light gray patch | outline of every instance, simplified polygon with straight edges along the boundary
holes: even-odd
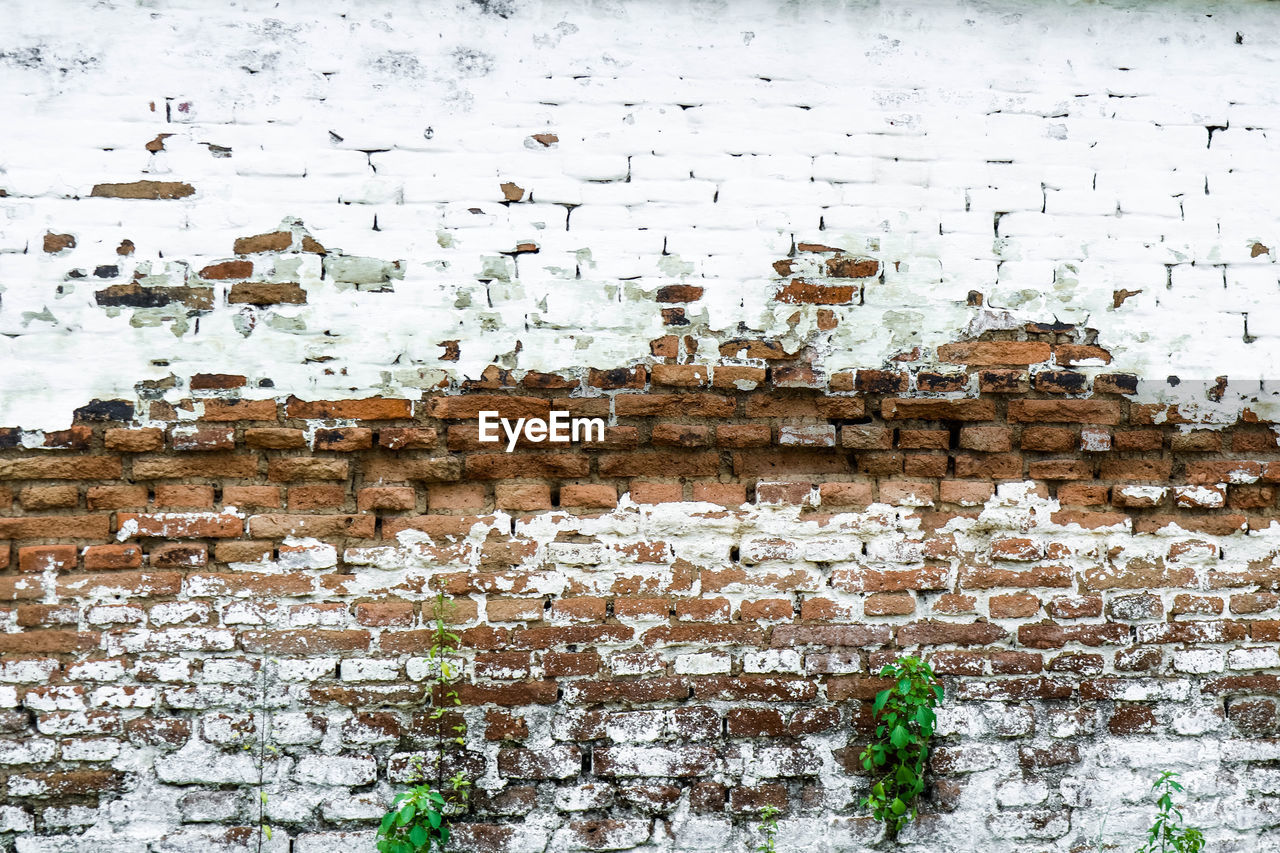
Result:
[[[376,72],[389,76],[409,78],[423,77],[424,71],[421,63],[415,54],[407,51],[389,51],[384,54],[375,58],[371,63],[371,68]]]
[[[460,47],[453,51],[452,55],[457,73],[464,78],[474,78],[486,76],[492,72],[495,60],[493,55],[476,49]]]

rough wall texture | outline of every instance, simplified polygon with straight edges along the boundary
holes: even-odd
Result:
[[[451,758],[478,787],[457,846],[475,851],[749,849],[761,805],[784,808],[780,847],[818,851],[886,846],[857,804],[868,784],[856,767],[883,661],[922,652],[945,678],[947,697],[924,815],[901,839],[906,850],[1076,851],[1136,846],[1158,769],[1182,770],[1215,851],[1255,851],[1280,844],[1280,542],[1278,412],[1275,173],[1280,7],[1270,4],[537,4],[497,1],[443,4],[10,4],[0,45],[0,358],[0,818],[0,847],[22,851],[371,851],[373,823],[434,737],[425,655],[435,595],[445,593],[464,650],[466,746]],[[480,441],[480,410],[517,419],[562,410],[608,422],[602,440],[504,449]],[[272,838],[257,831],[260,788]]]

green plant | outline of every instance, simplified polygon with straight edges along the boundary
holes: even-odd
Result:
[[[268,802],[268,795],[265,787],[267,755],[269,752],[274,760],[279,754],[279,750],[270,741],[273,718],[267,701],[268,687],[268,662],[260,659],[258,667],[258,705],[256,709],[255,720],[257,736],[244,744],[242,748],[253,756],[258,776],[254,785],[256,792],[258,830],[256,834],[256,852],[261,853],[264,842],[272,840],[272,829],[266,818],[266,806]]]
[[[1165,770],[1151,787],[1153,791],[1162,791],[1157,800],[1158,813],[1148,833],[1148,840],[1134,853],[1198,853],[1203,850],[1205,843],[1203,832],[1199,828],[1183,826],[1183,812],[1173,803],[1173,794],[1183,792],[1184,788],[1175,778],[1180,774]]]
[[[436,598],[432,643],[428,652],[430,694],[434,706],[430,715],[435,725],[434,767],[429,773],[421,756],[415,756],[411,788],[395,797],[390,811],[383,817],[377,835],[377,850],[381,853],[427,853],[445,850],[450,838],[450,824],[452,817],[466,808],[471,784],[464,771],[459,770],[446,780],[443,774],[445,753],[449,746],[465,746],[466,725],[464,719],[450,726],[444,718],[450,709],[462,705],[454,686],[461,673],[461,666],[456,660],[460,638],[449,630],[445,622],[445,601],[442,594]]]
[[[873,706],[875,737],[861,755],[862,767],[874,776],[870,792],[861,805],[872,809],[874,817],[885,824],[889,837],[894,838],[903,826],[916,817],[915,799],[924,791],[924,773],[936,719],[933,709],[943,699],[943,693],[928,663],[908,655],[882,668],[879,675],[896,681],[893,686],[878,693]]]
[[[778,831],[777,816],[781,811],[773,805],[766,805],[761,808],[760,816],[761,822],[758,827],[763,836],[762,843],[756,849],[758,853],[776,853],[775,839]]]

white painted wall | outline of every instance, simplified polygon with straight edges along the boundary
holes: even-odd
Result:
[[[408,394],[447,375],[473,376],[499,356],[516,368],[612,367],[648,356],[648,341],[664,333],[652,292],[678,280],[705,286],[706,299],[690,307],[694,333],[712,340],[739,327],[803,341],[814,335],[812,308],[789,328],[796,306],[772,304],[772,264],[797,240],[817,240],[881,259],[886,281],[869,285],[863,305],[836,309],[842,322],[818,356],[826,370],[880,366],[888,355],[916,344],[934,346],[1013,319],[1059,320],[1096,328],[1120,370],[1188,379],[1280,377],[1277,191],[1280,107],[1280,6],[1263,2],[1062,3],[478,2],[133,3],[18,0],[5,5],[0,43],[0,317],[0,424],[58,428],[90,397],[131,396],[135,381],[212,370],[274,379],[276,393],[327,396],[375,392]],[[136,263],[201,266],[229,256],[234,238],[273,230],[285,217],[300,220],[325,246],[404,264],[392,294],[343,289],[303,264],[308,306],[252,311],[224,305],[186,327],[139,310],[107,311],[94,304],[94,267],[116,263],[115,247],[127,237],[138,249],[120,270],[125,281]],[[197,192],[183,201],[86,199],[95,183],[145,179],[189,181]],[[78,247],[54,257],[40,251],[45,231],[75,234]],[[529,240],[542,248],[514,265],[500,253]],[[441,362],[438,341],[460,339],[461,361]],[[525,203],[502,206],[504,181],[526,188]],[[982,291],[993,313],[964,306],[968,291]],[[550,130],[561,142],[546,149],[528,137]],[[160,133],[173,134],[158,155],[143,148]],[[1142,291],[1114,309],[1114,290]],[[78,267],[90,280],[64,281]]]

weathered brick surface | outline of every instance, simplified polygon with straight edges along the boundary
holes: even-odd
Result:
[[[905,652],[930,658],[947,690],[922,818],[901,839],[905,850],[1072,851],[1095,845],[1133,849],[1144,817],[1133,797],[1162,768],[1189,770],[1191,815],[1223,849],[1274,848],[1275,737],[1280,733],[1280,444],[1276,437],[1275,214],[1268,206],[1277,109],[1267,48],[1277,12],[1266,3],[1207,11],[1176,4],[1146,18],[1110,4],[1012,4],[997,10],[933,0],[896,17],[725,6],[709,29],[702,9],[491,2],[440,4],[426,17],[388,0],[342,15],[286,3],[266,22],[238,8],[51,2],[13,13],[0,59],[8,134],[0,180],[0,342],[0,851],[369,851],[378,817],[440,732],[426,665],[438,592],[458,635],[465,744],[444,762],[478,782],[470,811],[454,827],[458,849],[497,853],[537,850],[753,850],[760,806],[784,809],[780,847],[845,851],[879,846],[856,757],[868,734],[880,666]],[[604,436],[554,446],[534,435],[483,441],[482,412],[530,420],[561,410],[606,421]],[[259,779],[273,838],[258,835]]]

